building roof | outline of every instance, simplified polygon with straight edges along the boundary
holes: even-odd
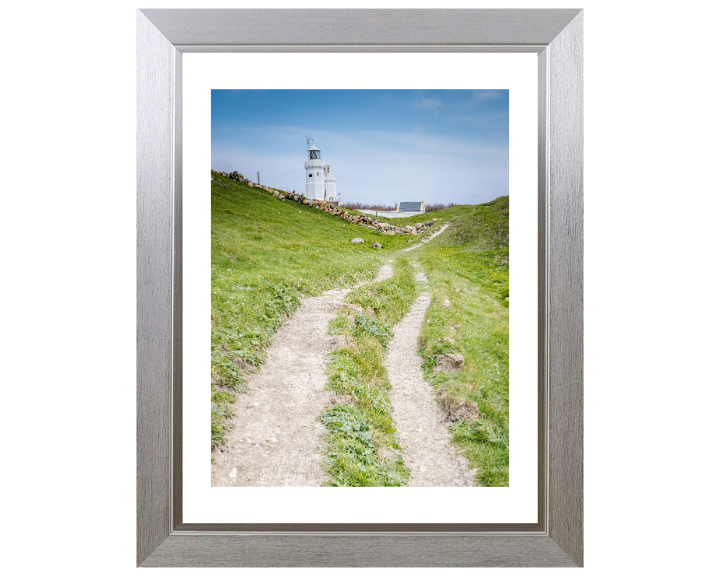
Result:
[[[307,149],[309,150],[321,150],[313,144],[312,146]]]
[[[407,211],[422,211],[422,202],[400,202],[398,211],[402,212]]]

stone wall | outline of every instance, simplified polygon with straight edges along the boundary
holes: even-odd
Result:
[[[221,175],[235,181],[247,183],[252,181],[248,180],[250,179],[245,179],[243,175],[238,173],[237,171],[231,172],[230,173],[226,172],[211,170],[211,173]]]
[[[371,228],[389,235],[398,234],[408,234],[415,235],[422,234],[439,219],[436,218],[413,225],[400,226],[379,222],[367,214],[354,215],[341,207],[337,206],[337,202],[327,202],[319,200],[311,200],[306,198],[301,194],[274,189],[263,185],[256,185],[248,179],[244,179],[242,175],[235,172],[229,173],[212,170],[211,172],[245,183],[252,187],[261,189],[282,201],[288,200],[314,208],[335,216],[349,223]]]

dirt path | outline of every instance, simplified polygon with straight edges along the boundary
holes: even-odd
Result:
[[[403,249],[400,251],[408,251],[416,249],[420,247],[424,244],[428,242],[440,234],[449,226],[449,222],[444,224],[437,230],[431,234],[421,239],[420,243],[414,245],[408,248]]]
[[[325,389],[327,381],[325,356],[335,348],[335,337],[327,334],[329,322],[349,289],[327,291],[320,296],[304,299],[293,318],[287,321],[277,333],[273,344],[268,352],[266,363],[259,372],[250,375],[247,384],[249,393],[238,395],[235,405],[236,414],[232,421],[233,427],[227,435],[227,444],[214,454],[215,462],[212,466],[211,486],[319,486],[325,481],[317,449],[324,426],[316,420],[328,402],[329,394]],[[383,280],[393,275],[391,266],[382,266],[375,281]]]
[[[411,472],[410,487],[432,487],[474,486],[473,474],[468,468],[466,458],[456,455],[454,447],[450,445],[450,434],[444,421],[444,416],[436,402],[433,388],[424,380],[421,357],[417,354],[419,333],[432,297],[427,293],[422,293],[403,320],[394,329],[394,336],[387,355],[386,364],[392,388],[390,397],[394,412],[394,419],[405,462]],[[425,275],[420,272],[416,277],[417,282],[427,282]]]

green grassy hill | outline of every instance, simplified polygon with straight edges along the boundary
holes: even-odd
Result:
[[[213,445],[223,442],[226,419],[230,415],[236,392],[243,390],[243,372],[263,364],[265,350],[283,321],[295,311],[302,295],[316,295],[329,288],[352,285],[375,276],[381,264],[381,253],[417,242],[420,237],[403,235],[388,236],[371,229],[348,223],[322,211],[289,201],[281,201],[265,192],[214,173],[211,192],[212,230],[211,260],[212,270],[212,383],[211,388],[213,417],[211,435]],[[350,240],[357,237],[364,238],[365,244],[351,244]],[[381,242],[383,250],[371,249],[372,242]]]
[[[478,468],[477,479],[482,486],[509,486],[509,197],[505,196],[484,205],[455,207],[432,214],[451,213],[454,219],[446,231],[423,248],[409,253],[415,254],[429,278],[433,292],[433,300],[420,336],[421,354],[425,359],[426,379],[438,390],[439,400],[450,417],[457,420],[451,427],[454,443],[462,449],[473,467]],[[433,369],[437,355],[444,353],[461,353],[465,360],[462,372],[456,374],[434,373]],[[476,406],[479,414],[478,419],[461,418]]]
[[[349,286],[374,277],[383,261],[397,250],[419,242],[421,236],[389,235],[344,221],[322,211],[289,201],[281,201],[268,193],[214,174],[212,185],[212,419],[211,440],[214,445],[224,442],[224,430],[237,392],[244,390],[243,374],[260,366],[276,330],[294,313],[302,295],[317,295],[326,289]],[[433,298],[420,339],[420,353],[425,359],[426,379],[438,390],[438,399],[452,420],[452,438],[478,470],[477,479],[482,486],[507,486],[509,481],[508,406],[509,312],[509,199],[502,197],[480,206],[458,206],[406,219],[379,219],[403,226],[438,217],[436,227],[450,221],[447,231],[420,249],[401,254],[401,260],[418,263],[429,277]],[[462,353],[466,361],[459,374],[434,373],[433,368],[437,355],[450,352]],[[353,237],[363,237],[366,243],[356,245],[349,243]],[[476,407],[480,416],[474,419],[466,407]],[[370,248],[375,241],[382,243],[382,251]],[[396,315],[389,315],[387,321],[397,321]],[[381,418],[369,412],[367,418]]]

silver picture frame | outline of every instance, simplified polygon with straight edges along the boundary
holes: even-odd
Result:
[[[137,11],[137,566],[337,566],[476,567],[483,566],[583,566],[583,10],[194,10],[142,9]],[[539,302],[538,523],[532,524],[404,524],[401,518],[394,524],[187,524],[182,517],[182,59],[189,52],[526,52],[538,54],[539,213],[538,296]],[[310,28],[321,31],[311,44],[305,31]]]

